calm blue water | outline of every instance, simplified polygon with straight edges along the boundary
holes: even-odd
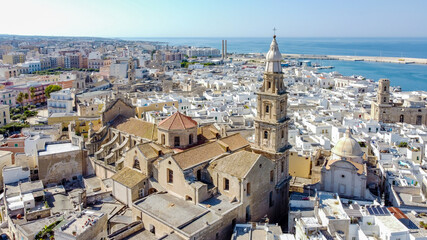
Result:
[[[277,38],[281,53],[300,54],[330,55],[373,56],[402,57],[427,58],[427,38]],[[420,90],[427,91],[427,65],[402,64],[367,62],[337,61],[320,61],[320,65],[332,65],[336,67],[331,71],[337,71],[345,75],[360,75],[377,81],[381,78],[388,78],[393,86],[401,86],[403,91]],[[228,52],[241,53],[252,53],[267,52],[272,38],[226,38],[228,43]],[[170,45],[175,46],[182,45],[204,47],[212,47],[221,49],[221,40],[225,38],[128,38],[125,40],[138,40],[166,42]]]
[[[277,38],[280,49],[282,53],[299,54],[334,55],[380,56],[399,57],[404,57],[427,58],[427,38]],[[123,38],[126,40],[141,40],[166,42],[170,45],[175,46],[182,45],[204,47],[212,47],[221,49],[221,39],[227,39],[228,45],[228,52],[239,53],[252,53],[267,52],[272,38]]]
[[[387,63],[369,62],[355,61],[357,62],[349,61],[327,60],[323,60],[321,61],[312,61],[314,62],[326,66],[330,65],[335,66],[335,69],[327,70],[321,70],[324,72],[337,71],[346,76],[355,75],[361,75],[367,78],[377,81],[382,78],[389,78],[392,86],[401,86],[403,91],[407,91],[422,90],[427,91],[427,65],[407,64]]]

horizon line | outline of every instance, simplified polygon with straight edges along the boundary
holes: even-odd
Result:
[[[271,38],[267,36],[95,36],[73,35],[45,35],[23,34],[16,34],[0,33],[0,36],[12,36],[35,37],[61,37],[90,38],[96,38],[115,39],[124,40],[128,39],[159,38],[225,38]],[[427,36],[285,36],[277,35],[277,38],[368,38],[366,39],[373,38],[409,38],[413,39],[420,38],[427,38]]]

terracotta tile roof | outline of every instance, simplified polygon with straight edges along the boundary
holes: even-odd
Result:
[[[249,143],[238,133],[224,138],[222,138],[214,142],[210,142],[200,145],[191,148],[175,154],[172,156],[178,164],[183,170],[190,168],[196,165],[210,160],[228,151],[234,151],[246,146],[249,146]]]
[[[234,151],[241,148],[248,146],[249,146],[249,142],[238,133],[234,134],[220,139],[221,140],[218,140],[228,145],[230,151]]]
[[[207,126],[203,126],[198,128],[198,136],[199,140],[204,141],[216,139],[217,135],[219,132],[213,125],[209,125]]]
[[[123,132],[151,140],[156,140],[157,138],[157,129],[156,125],[151,123],[147,122],[134,118],[126,118],[122,116],[118,116],[113,122],[111,126],[111,127]]]
[[[244,178],[260,157],[262,157],[261,155],[246,151],[240,151],[217,160],[213,163],[214,169],[220,172],[227,173],[240,179]]]
[[[363,174],[364,170],[364,168],[363,164],[357,163],[353,161],[349,160],[346,160],[337,159],[333,160],[328,160],[325,167],[328,171],[332,165],[337,162],[346,162],[351,164],[355,167],[356,167],[358,171],[356,172],[359,174]]]
[[[180,167],[184,170],[191,167],[209,160],[222,154],[226,152],[226,151],[219,143],[215,142],[211,142],[201,145],[197,146],[176,154],[173,157]]]
[[[391,207],[387,208],[397,219],[410,219],[398,208],[394,207]]]
[[[158,127],[163,129],[170,130],[187,129],[195,127],[197,127],[197,122],[193,120],[189,117],[180,113],[181,112],[176,112],[176,113],[165,119],[158,124]]]
[[[125,167],[111,177],[113,180],[129,188],[133,188],[135,186],[139,183],[147,178],[147,176],[146,176],[140,172],[135,170],[128,167]]]
[[[156,158],[159,157],[159,152],[163,153],[164,154],[172,152],[173,150],[166,148],[158,144],[150,142],[151,143],[145,143],[137,145],[138,148],[144,156],[148,159]]]

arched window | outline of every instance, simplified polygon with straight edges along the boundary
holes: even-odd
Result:
[[[384,103],[386,103],[386,97],[384,97],[383,100]]]
[[[268,131],[264,131],[264,139],[268,139]]]
[[[266,105],[265,112],[268,113],[269,113],[269,105]]]
[[[385,85],[384,87],[384,91],[387,91],[387,87]]]
[[[400,115],[400,120],[399,120],[402,124],[404,121],[404,115]]]
[[[189,136],[189,143],[190,145],[193,144],[193,136],[191,133]]]
[[[164,145],[165,145],[165,134],[161,134],[161,144]]]
[[[140,170],[142,169],[140,169],[140,165],[139,161],[135,155],[134,161],[133,168]]]

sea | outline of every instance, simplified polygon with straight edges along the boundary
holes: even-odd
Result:
[[[331,55],[360,56],[377,56],[411,58],[427,58],[427,38],[285,38],[277,37],[278,44],[281,52],[285,54]],[[377,81],[382,78],[389,78],[392,86],[400,86],[403,91],[415,91],[420,90],[427,91],[427,64],[408,64],[386,63],[354,61],[318,60],[313,60],[313,63],[318,63],[324,66],[334,66],[334,69],[321,71],[337,71],[344,75],[360,75],[373,80]],[[267,53],[272,38],[126,38],[125,40],[157,41],[172,46],[183,46],[212,47],[221,49],[221,39],[227,39],[227,51],[233,53]]]

